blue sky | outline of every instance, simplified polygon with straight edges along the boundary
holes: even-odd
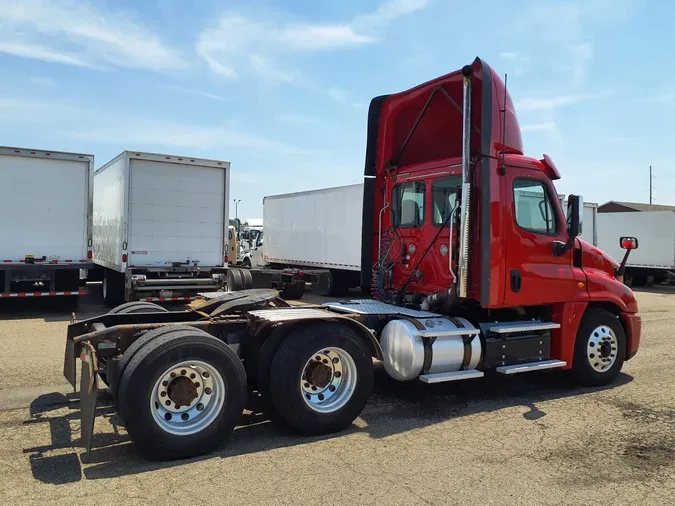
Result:
[[[666,149],[675,134],[675,68],[670,64],[675,46],[675,3],[653,0],[513,0],[508,2],[437,0],[246,1],[118,0],[0,0],[0,141],[2,145],[93,153],[98,167],[125,149],[224,159],[232,162],[232,197],[240,199],[239,217],[261,217],[262,196],[362,181],[367,109],[371,97],[402,90],[460,67],[480,55],[507,79],[518,112],[528,155],[551,154],[564,177],[556,184],[560,193],[581,193],[587,201],[648,200],[648,165],[654,165],[655,203],[675,204],[674,162]]]

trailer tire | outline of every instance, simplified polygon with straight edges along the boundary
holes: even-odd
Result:
[[[112,309],[106,314],[128,314],[141,313],[164,312],[168,312],[167,309],[155,303],[142,301],[135,301],[122,304]]]
[[[226,275],[227,283],[227,287],[228,291],[240,291],[244,289],[244,282],[241,274],[241,270],[237,268],[229,268]]]
[[[346,277],[345,273],[337,271],[331,270],[328,276],[328,282],[327,295],[333,297],[340,297],[346,295],[350,288],[347,286]]]
[[[303,297],[305,290],[305,281],[293,281],[295,282],[286,283],[280,295],[282,299],[287,300],[294,300],[300,299]]]
[[[104,301],[107,306],[117,306],[123,303],[125,298],[124,275],[110,269],[105,269],[102,288]]]
[[[247,269],[243,270],[240,270],[240,274],[242,278],[243,287],[245,287],[242,289],[252,289],[253,287],[253,279],[251,271]]]
[[[616,315],[604,309],[591,309],[583,316],[576,338],[572,374],[575,380],[582,385],[591,386],[602,386],[613,382],[620,372],[626,355],[626,339],[624,329]]]
[[[272,362],[269,378],[269,386],[272,400],[280,417],[291,426],[307,435],[318,435],[332,433],[348,428],[363,410],[373,389],[373,367],[371,354],[365,342],[352,329],[338,324],[324,322],[302,326],[289,334],[279,347]]]
[[[155,338],[138,350],[127,366],[120,380],[118,408],[139,455],[150,460],[160,460],[190,458],[212,451],[229,436],[241,418],[246,399],[246,374],[239,358],[229,346],[202,330],[191,328],[180,332],[174,332]],[[175,389],[182,390],[184,397],[172,397],[171,384],[175,381],[181,381],[180,389],[176,384]],[[159,403],[160,399],[167,399],[168,407]],[[182,401],[191,403],[181,407],[177,404]],[[198,374],[195,381],[191,377],[194,373]]]

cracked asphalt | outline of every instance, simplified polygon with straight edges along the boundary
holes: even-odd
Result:
[[[495,376],[455,383],[427,385],[420,382],[396,383],[378,369],[374,394],[363,413],[350,430],[330,437],[304,438],[266,420],[253,404],[230,439],[212,454],[197,459],[167,463],[151,463],[140,460],[110,405],[100,403],[93,449],[89,455],[79,447],[79,404],[62,375],[62,353],[69,313],[47,301],[11,301],[0,306],[0,490],[2,505],[151,504],[219,505],[224,504],[500,504],[675,504],[675,340],[675,288],[639,292],[644,335],[638,356],[626,364],[618,381],[609,388],[578,389],[560,372],[524,374],[512,377]],[[79,318],[104,311],[95,293],[80,304]]]

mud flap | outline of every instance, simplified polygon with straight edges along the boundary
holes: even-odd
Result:
[[[76,392],[76,367],[75,344],[72,340],[68,340],[66,344],[63,373],[65,377],[71,385]]]
[[[82,346],[81,360],[82,364],[80,390],[81,430],[81,435],[82,443],[89,454],[91,447],[94,425],[97,399],[97,392],[98,386],[97,381],[98,367],[96,357],[91,346]]]

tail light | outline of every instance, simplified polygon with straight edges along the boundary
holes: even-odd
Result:
[[[128,257],[126,253],[122,255],[122,262],[126,263],[128,259]]]
[[[224,257],[224,263],[228,263],[229,261],[229,257],[230,256],[226,255]]]
[[[90,249],[87,253],[87,257],[88,259],[92,259],[93,257],[93,253]]]

